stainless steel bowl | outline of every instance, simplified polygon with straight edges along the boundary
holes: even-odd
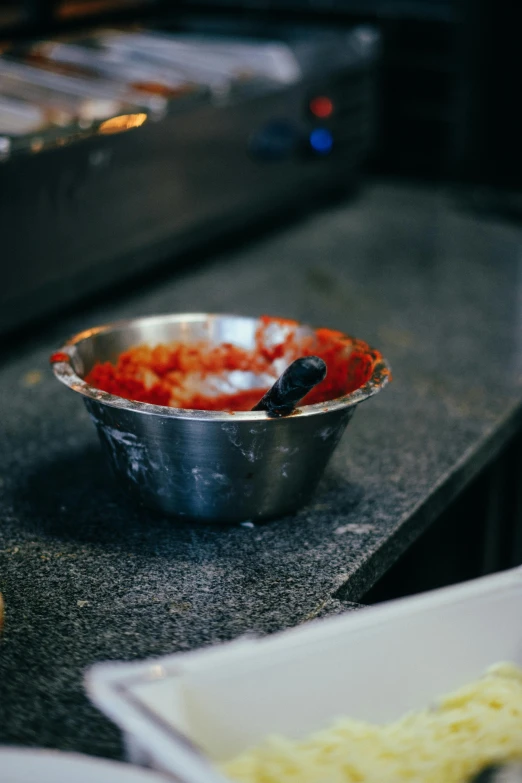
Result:
[[[139,344],[153,345],[175,341],[221,343],[226,342],[253,349],[259,322],[255,319],[232,316],[200,314],[178,314],[122,321],[90,329],[74,336],[51,359],[56,377],[82,396],[116,474],[139,502],[168,514],[225,522],[265,519],[292,513],[309,500],[357,405],[379,391],[389,380],[389,368],[380,355],[367,347],[372,360],[371,376],[364,386],[349,394],[331,401],[302,407],[288,418],[270,419],[265,412],[216,412],[173,408],[132,401],[100,391],[83,380],[97,361],[115,361],[121,352]]]

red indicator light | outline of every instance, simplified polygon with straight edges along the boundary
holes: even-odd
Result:
[[[322,119],[330,117],[333,112],[334,107],[331,99],[325,96],[317,96],[310,101],[309,106],[310,112],[315,116]]]
[[[63,352],[54,352],[50,357],[50,362],[53,363],[58,363],[69,362],[70,358],[69,355]]]

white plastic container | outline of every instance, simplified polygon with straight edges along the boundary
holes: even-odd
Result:
[[[228,759],[273,732],[299,737],[328,726],[332,720],[343,715],[378,722],[392,721],[411,709],[426,707],[434,698],[481,675],[487,667],[502,660],[522,664],[522,568],[451,587],[310,624],[263,639],[239,641],[190,653],[177,654],[141,663],[96,665],[87,674],[87,689],[93,701],[125,732],[130,760],[168,772],[184,783],[217,783],[222,780],[211,761]]]
[[[154,773],[125,764],[80,754],[38,748],[21,748],[4,746],[0,748],[0,780],[4,783],[73,783],[153,783],[170,783],[164,776],[160,777]]]

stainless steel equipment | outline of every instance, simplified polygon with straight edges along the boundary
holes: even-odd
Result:
[[[0,222],[2,274],[0,334],[139,273],[147,273],[156,262],[176,262],[185,251],[296,203],[313,204],[321,193],[352,187],[372,141],[375,73],[379,44],[378,34],[371,28],[360,26],[347,31],[274,28],[263,38],[220,32],[199,34],[192,30],[181,33],[101,31],[86,39],[43,42],[0,56]]]
[[[180,341],[189,343],[205,341],[212,345],[226,342],[254,350],[259,321],[251,318],[197,314],[187,314],[138,319],[92,329],[77,335],[67,342],[54,358],[53,366],[56,377],[83,397],[114,471],[125,487],[139,502],[165,513],[224,522],[259,520],[291,513],[309,500],[357,405],[373,395],[386,385],[390,374],[387,364],[368,350],[371,361],[371,374],[364,386],[341,398],[300,408],[290,416],[272,420],[265,412],[217,412],[172,408],[131,401],[101,391],[87,384],[83,379],[97,361],[114,361],[121,352],[135,345],[145,343],[152,345]],[[275,344],[284,338],[273,334]],[[250,388],[260,386],[253,378]]]

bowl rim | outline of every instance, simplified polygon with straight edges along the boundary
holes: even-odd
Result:
[[[346,337],[371,354],[374,362],[371,376],[364,385],[346,395],[327,401],[298,407],[289,417],[272,418],[264,411],[207,411],[195,409],[175,408],[130,400],[101,390],[89,384],[75,372],[73,365],[78,344],[98,334],[137,326],[169,323],[181,321],[190,322],[213,319],[241,319],[254,321],[260,317],[223,313],[172,313],[168,314],[140,317],[113,321],[84,330],[75,334],[50,356],[50,360],[55,377],[74,391],[80,393],[83,397],[110,407],[142,414],[176,419],[207,420],[222,422],[271,420],[275,422],[336,411],[354,406],[370,398],[387,385],[391,378],[391,368],[381,353],[363,341],[346,334]],[[294,322],[300,326],[308,326],[299,321]]]

